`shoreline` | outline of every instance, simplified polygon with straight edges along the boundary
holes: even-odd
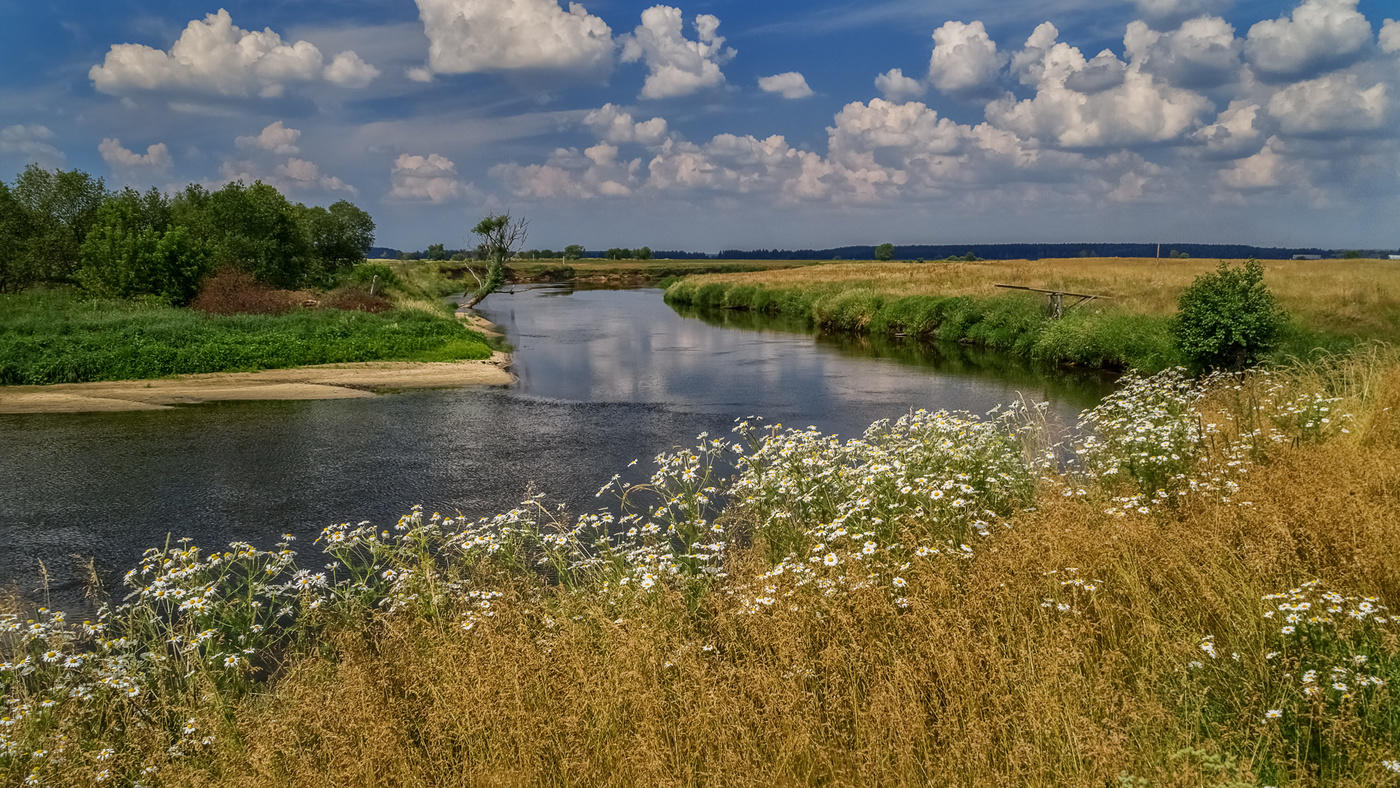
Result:
[[[365,398],[396,390],[474,386],[509,385],[515,381],[508,354],[496,351],[490,359],[447,362],[409,362],[379,361],[321,365],[250,372],[226,372],[183,375],[168,378],[0,387],[0,415],[168,410],[179,406],[228,401],[316,400]]]

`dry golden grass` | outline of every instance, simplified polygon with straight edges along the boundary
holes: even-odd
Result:
[[[1178,295],[1197,276],[1216,268],[1218,260],[1131,259],[1125,258],[1076,258],[1028,261],[938,262],[921,264],[863,262],[830,264],[783,270],[701,276],[696,281],[745,282],[775,288],[849,289],[866,288],[886,295],[996,295],[1006,293],[992,286],[999,283],[1112,296],[1113,305],[1129,311],[1161,316],[1175,312]],[[1400,265],[1392,261],[1366,260],[1278,261],[1263,261],[1266,282],[1288,311],[1310,328],[1350,336],[1360,336],[1395,341],[1400,340]]]
[[[894,608],[885,594],[799,597],[797,609],[749,616],[734,597],[712,593],[695,608],[680,596],[632,597],[613,606],[594,597],[517,586],[498,602],[499,615],[474,633],[419,620],[390,621],[370,631],[345,633],[320,657],[298,663],[267,696],[244,702],[222,740],[224,749],[209,769],[165,775],[173,784],[278,785],[1074,785],[1113,785],[1122,771],[1165,785],[1192,786],[1251,777],[1246,766],[1207,778],[1199,758],[1177,757],[1187,747],[1248,760],[1254,743],[1246,735],[1204,724],[1184,669],[1203,634],[1215,634],[1219,648],[1258,661],[1267,647],[1259,597],[1315,577],[1395,603],[1400,597],[1400,408],[1400,365],[1352,366],[1346,389],[1358,418],[1351,436],[1293,449],[1250,474],[1241,494],[1253,507],[1201,501],[1167,516],[1112,518],[1096,503],[1053,496],[971,560],[910,569],[909,610]],[[1078,615],[1056,615],[1038,604],[1059,587],[1042,573],[1072,567],[1103,587]],[[767,568],[741,559],[732,569],[732,585]],[[1383,779],[1378,771],[1356,775],[1355,786]]]

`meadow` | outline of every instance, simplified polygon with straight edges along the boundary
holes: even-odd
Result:
[[[1198,275],[1214,270],[1219,261],[1077,258],[1061,260],[907,263],[838,263],[788,270],[690,277],[668,289],[667,299],[676,304],[787,313],[827,330],[897,334],[987,345],[1053,363],[1124,369],[1160,370],[1178,363],[1168,324],[1181,291]],[[1276,356],[1304,356],[1318,346],[1337,351],[1361,339],[1400,341],[1400,265],[1379,260],[1328,260],[1320,261],[1263,261],[1266,283],[1292,318]],[[1044,295],[995,288],[997,283],[1106,296],[1071,309],[1061,321],[1046,321]]]
[[[380,313],[352,310],[296,308],[284,314],[214,314],[137,299],[106,299],[90,297],[71,289],[37,290],[0,296],[0,385],[64,383],[152,378],[191,373],[247,371],[318,364],[380,360],[441,361],[488,358],[492,354],[485,337],[456,321],[444,308],[410,300]]]
[[[332,524],[314,544],[195,546],[179,540],[154,548],[88,621],[32,608],[0,619],[0,781],[42,784],[289,785],[659,784],[1386,785],[1400,781],[1400,617],[1388,607],[1400,598],[1400,355],[1369,347],[1285,369],[1191,379],[1175,370],[1127,380],[1082,420],[1081,440],[1053,446],[1033,405],[1012,403],[987,415],[918,411],[848,439],[746,419],[728,436],[708,436],[601,483],[599,508],[570,515],[540,496],[484,519],[412,510],[396,523]]]

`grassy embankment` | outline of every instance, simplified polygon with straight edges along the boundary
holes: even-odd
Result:
[[[152,552],[132,577],[135,600],[92,627],[42,614],[33,626],[0,617],[6,726],[0,729],[0,781],[83,785],[97,778],[173,785],[790,784],[1371,786],[1400,782],[1400,616],[1400,528],[1400,357],[1378,351],[1294,370],[1196,385],[1169,376],[1128,386],[1089,416],[1097,440],[1078,449],[1079,466],[1067,474],[1046,465],[1034,419],[917,415],[846,444],[803,431],[750,432],[742,473],[732,486],[712,476],[724,441],[661,457],[648,488],[633,488],[613,515],[559,522],[542,501],[478,523],[415,513],[393,530],[331,526],[301,564],[286,543],[266,552],[242,544],[210,555],[182,545]]]
[[[1168,325],[1180,293],[1195,277],[1213,269],[1219,261],[1187,260],[1071,259],[1066,260],[906,263],[844,263],[793,270],[688,278],[669,287],[666,298],[673,304],[775,312],[804,318],[822,330],[895,334],[984,345],[1051,363],[1155,371],[1180,362]],[[1318,346],[1337,351],[1363,338],[1400,342],[1400,265],[1386,261],[1331,260],[1323,261],[1265,261],[1265,281],[1292,317],[1276,356],[1304,356]],[[1045,313],[1046,296],[994,288],[999,283],[1111,296],[1111,300],[1090,302],[1071,310],[1063,320],[1049,321]]]
[[[491,350],[484,336],[451,317],[451,307],[438,297],[452,286],[431,273],[407,266],[394,268],[391,282],[376,283],[379,294],[387,291],[388,303],[375,302],[388,310],[376,313],[355,310],[295,308],[283,314],[215,314],[138,300],[95,299],[73,290],[36,290],[14,295],[0,295],[0,385],[65,383],[152,378],[191,373],[248,371],[331,363],[370,361],[443,361],[490,358]]]

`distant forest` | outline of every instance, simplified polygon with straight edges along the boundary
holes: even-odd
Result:
[[[1157,257],[1159,246],[1154,243],[1006,243],[1002,244],[951,244],[895,245],[893,258],[899,260],[966,258],[996,260],[1089,257]],[[716,254],[678,250],[657,250],[651,254],[654,259],[849,260],[870,260],[876,258],[876,248],[873,244],[822,249],[725,249]],[[1314,247],[1264,247],[1238,244],[1164,243],[1160,245],[1161,256],[1215,259],[1288,259],[1296,255],[1320,255],[1324,257],[1340,257],[1352,250],[1337,250]],[[374,247],[368,251],[371,258],[423,259],[427,252],[407,252],[385,247]],[[582,256],[587,258],[605,258],[606,250],[588,250]],[[1385,256],[1396,252],[1392,250],[1367,250],[1367,256]]]

